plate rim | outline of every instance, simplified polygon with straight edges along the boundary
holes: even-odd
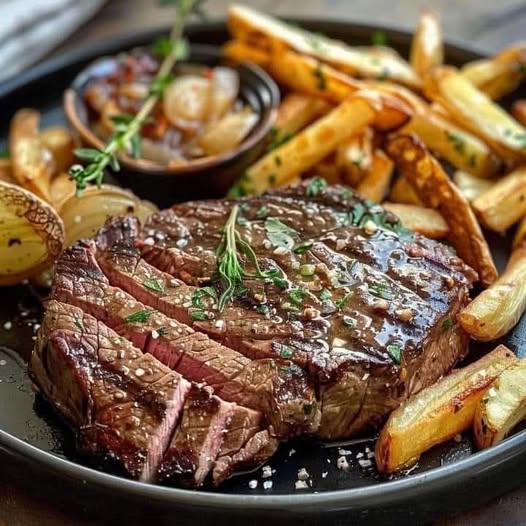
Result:
[[[145,483],[113,475],[79,464],[46,451],[0,429],[0,449],[25,461],[35,461],[39,467],[58,475],[112,490],[122,495],[145,498],[171,505],[197,506],[209,510],[220,510],[235,513],[250,511],[287,513],[291,514],[320,513],[352,508],[363,509],[369,506],[385,506],[404,503],[412,497],[443,491],[493,470],[505,463],[526,455],[526,429],[515,434],[496,446],[483,451],[476,452],[463,459],[404,478],[363,487],[327,491],[316,493],[294,493],[275,495],[252,495],[217,492],[196,491]],[[155,28],[144,31],[133,32],[92,44],[85,48],[74,49],[44,61],[12,78],[0,83],[0,100],[14,92],[61,70],[106,54],[139,45],[167,31],[167,28]],[[327,26],[365,33],[379,30],[386,33],[388,37],[407,41],[412,34],[408,31],[387,26],[343,21],[327,18],[318,19],[297,17],[284,17],[305,26]],[[481,49],[448,38],[445,43],[446,53],[471,54],[474,58],[486,56]],[[222,30],[225,25],[225,18],[215,18],[208,21],[189,24],[187,31],[190,35],[204,31]]]

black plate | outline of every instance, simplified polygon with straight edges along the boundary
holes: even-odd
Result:
[[[109,489],[112,497],[132,499],[119,513],[121,517],[137,508],[143,513],[154,508],[158,510],[185,510],[178,520],[207,522],[208,518],[227,517],[230,523],[239,517],[244,522],[262,522],[272,516],[301,518],[305,521],[328,521],[341,523],[377,520],[392,524],[398,519],[411,517],[420,521],[428,520],[440,513],[468,508],[498,495],[526,481],[526,431],[521,431],[499,445],[483,452],[475,453],[468,435],[432,450],[423,456],[417,467],[408,474],[387,480],[379,476],[372,466],[362,465],[374,443],[370,440],[351,445],[326,447],[322,444],[305,441],[283,445],[278,454],[270,463],[275,472],[270,479],[263,479],[260,472],[235,477],[216,491],[211,488],[195,491],[149,485],[128,480],[110,474],[88,460],[75,456],[72,439],[44,402],[34,399],[24,367],[33,344],[34,326],[40,315],[37,301],[28,287],[1,290],[0,315],[0,448],[32,462],[34,466],[60,475],[77,489],[86,483],[97,492],[97,499],[107,499]],[[112,41],[44,63],[0,86],[0,144],[5,141],[9,119],[18,108],[24,106],[36,107],[43,112],[43,125],[65,122],[61,108],[62,92],[81,68],[98,56],[117,52],[150,42],[156,33],[149,33]],[[310,22],[299,20],[300,25],[355,44],[367,44],[376,28],[335,22]],[[218,45],[227,38],[223,23],[218,22],[192,26],[188,32],[193,42]],[[526,319],[504,340],[515,352],[526,351]],[[450,46],[447,50],[447,63],[458,64],[481,57],[476,52]],[[411,36],[402,32],[385,30],[389,44],[407,55]],[[509,239],[490,235],[490,240],[497,262],[501,264],[506,260]],[[296,492],[294,485],[298,470],[304,467],[312,477],[312,488]],[[349,461],[352,469],[348,472],[337,469],[336,461],[343,453]],[[258,489],[249,489],[250,480],[258,480]],[[272,480],[272,488],[265,489],[264,482]],[[9,331],[3,328],[6,321],[13,324]]]

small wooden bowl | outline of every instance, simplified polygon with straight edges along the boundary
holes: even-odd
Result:
[[[202,45],[192,45],[188,62],[210,66],[226,63],[237,70],[240,78],[240,98],[254,109],[259,116],[259,121],[247,137],[233,150],[224,154],[205,157],[189,161],[183,165],[171,167],[145,159],[135,159],[125,154],[118,154],[121,167],[120,172],[112,172],[114,176],[122,185],[130,188],[139,196],[155,202],[160,206],[166,206],[179,201],[223,196],[238,176],[263,153],[267,138],[275,122],[280,98],[279,89],[273,79],[257,66],[249,63],[232,64],[222,57],[219,48]],[[84,94],[88,84],[95,79],[109,74],[117,68],[119,56],[100,57],[90,64],[77,75],[64,95],[64,107],[67,118],[80,137],[84,144],[100,149],[104,147],[104,142],[92,131],[89,120],[89,111],[84,99]],[[133,53],[149,52],[143,48],[136,48]]]

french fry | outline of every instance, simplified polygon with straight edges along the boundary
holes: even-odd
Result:
[[[510,47],[502,51],[492,58],[479,60],[465,64],[461,69],[462,75],[481,91],[494,100],[497,100],[508,94],[513,92],[526,77],[526,43],[522,43]]]
[[[336,156],[333,152],[328,156],[324,159],[312,167],[309,171],[311,177],[317,176],[321,177],[326,180],[330,184],[340,184],[344,182],[341,174],[340,169],[336,161]]]
[[[437,382],[411,397],[394,411],[381,431],[375,450],[375,458],[378,469],[383,473],[391,473],[414,464],[423,453],[434,446],[449,440],[458,434],[470,428],[473,422],[476,409],[487,387],[504,371],[518,360],[509,349],[502,345],[477,361],[461,369],[457,369]]]
[[[472,203],[473,208],[481,222],[485,227],[498,232],[503,232],[526,215],[526,165],[513,171],[499,180],[485,192],[478,196]]]
[[[243,41],[248,41],[263,48],[269,48],[278,43],[283,44],[297,52],[312,56],[318,60],[325,62],[346,73],[366,78],[378,78],[391,79],[416,89],[420,88],[420,79],[406,61],[401,58],[397,53],[379,53],[373,48],[354,48],[343,43],[293,26],[247,6],[236,4],[230,4],[228,11],[227,23],[230,32],[234,37]]]
[[[513,116],[521,125],[526,126],[526,99],[521,99],[514,101],[512,105],[511,112]]]
[[[526,246],[520,244],[513,252],[504,272],[495,283],[480,294],[457,315],[458,319],[465,331],[476,340],[487,341],[494,340],[502,336],[515,326],[526,309]]]
[[[366,127],[365,129],[340,144],[336,151],[336,163],[342,173],[344,181],[352,187],[356,187],[360,182],[372,165],[373,159],[373,140],[374,132],[370,127]]]
[[[222,48],[223,55],[232,60],[239,62],[252,62],[264,68],[267,66],[270,60],[270,53],[252,46],[245,42],[238,40],[232,40],[225,43]]]
[[[440,17],[437,13],[429,10],[424,10],[420,15],[416,31],[413,38],[410,53],[410,64],[418,75],[422,76],[434,66],[442,64],[444,56],[443,39]]]
[[[75,147],[75,141],[70,131],[66,128],[62,126],[52,126],[43,130],[40,134],[40,138],[44,146],[52,153],[55,164],[55,169],[57,173],[66,172],[75,161],[75,157],[73,151]]]
[[[394,163],[385,154],[382,150],[376,149],[373,154],[371,166],[356,188],[359,194],[364,197],[376,202],[381,202],[385,196],[390,184],[393,173]]]
[[[392,187],[388,197],[391,202],[396,203],[423,206],[422,200],[418,196],[415,191],[413,187],[408,181],[403,175],[398,177]]]
[[[51,152],[42,145],[38,130],[40,115],[36,110],[22,109],[15,114],[11,121],[9,133],[9,146],[13,175],[17,182],[21,185],[47,201],[50,202],[50,181],[55,168],[55,164]]]
[[[0,181],[2,181],[13,184],[17,184],[16,180],[15,180],[12,172],[11,161],[8,159],[0,159]]]
[[[492,148],[504,158],[521,159],[526,158],[526,129],[486,95],[475,87],[471,82],[454,68],[441,66],[434,68],[425,76],[424,89],[427,96],[443,105],[448,111],[453,119],[461,126],[465,127],[488,143]]]
[[[518,226],[513,240],[513,248],[517,248],[517,247],[526,242],[526,216],[524,217],[523,217]]]
[[[353,96],[300,132],[283,144],[263,157],[248,169],[242,182],[246,193],[260,193],[271,187],[284,184],[291,179],[312,167],[334,150],[338,144],[371,123],[376,118],[376,110],[370,102],[363,98]]]
[[[446,222],[440,213],[433,209],[409,204],[405,204],[385,202],[381,205],[387,210],[399,217],[404,227],[421,234],[429,238],[436,239],[440,239],[446,237],[449,232],[449,228]]]
[[[496,181],[492,179],[481,179],[461,170],[457,170],[452,177],[453,181],[467,200],[471,202],[488,190],[494,185]]]
[[[473,212],[468,202],[457,188],[450,180],[439,163],[429,152],[423,143],[415,136],[399,136],[390,140],[387,152],[395,162],[402,170],[404,174],[426,206],[438,210],[447,222],[450,230],[448,238],[456,250],[460,258],[477,271],[483,285],[487,286],[494,282],[497,276],[497,271],[488,246]]]
[[[526,360],[519,360],[503,372],[486,392],[476,408],[473,427],[475,443],[478,449],[482,449],[490,447],[499,443],[510,433],[517,424],[526,418]]]

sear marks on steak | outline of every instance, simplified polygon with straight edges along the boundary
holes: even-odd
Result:
[[[52,300],[48,304],[30,364],[30,373],[37,386],[77,434],[79,446],[85,452],[110,457],[120,463],[129,476],[145,481],[155,480],[157,471],[182,409],[185,398],[190,388],[190,383],[149,355],[144,354],[103,324],[76,307]]]
[[[79,242],[65,251],[56,265],[56,272],[51,296],[60,301],[78,306],[110,326],[119,334],[129,339],[141,349],[152,354],[190,380],[209,384],[220,397],[263,412],[276,434],[283,437],[316,431],[321,414],[317,408],[315,392],[306,375],[299,367],[288,361],[269,359],[251,361],[234,350],[224,347],[205,336],[143,304],[119,288],[111,286],[95,260],[94,243]]]
[[[156,300],[162,309],[181,320],[191,320],[196,309],[188,300],[193,287],[214,285],[217,262],[215,256],[222,229],[235,202],[242,210],[236,231],[251,245],[263,270],[278,269],[286,284],[284,289],[269,281],[245,280],[246,294],[219,313],[211,297],[202,297],[207,316],[193,321],[194,328],[251,358],[284,357],[309,371],[319,386],[323,415],[319,434],[326,438],[340,438],[375,426],[407,396],[434,382],[451,368],[466,352],[468,339],[455,321],[456,314],[469,300],[469,289],[477,275],[446,246],[403,229],[396,217],[371,202],[362,200],[343,187],[318,188],[314,193],[307,184],[237,201],[226,200],[184,203],[150,216],[137,243],[145,260],[166,274],[156,274],[142,262],[137,265],[137,274],[147,272],[166,283],[172,276],[179,285]],[[153,295],[142,292],[143,302],[154,304]],[[252,270],[249,261],[242,261],[248,271]]]
[[[185,403],[182,420],[165,454],[159,470],[160,480],[169,480],[186,486],[199,487],[209,472],[220,450],[228,424],[233,414],[235,405],[224,401],[214,395],[211,388],[193,386]]]

